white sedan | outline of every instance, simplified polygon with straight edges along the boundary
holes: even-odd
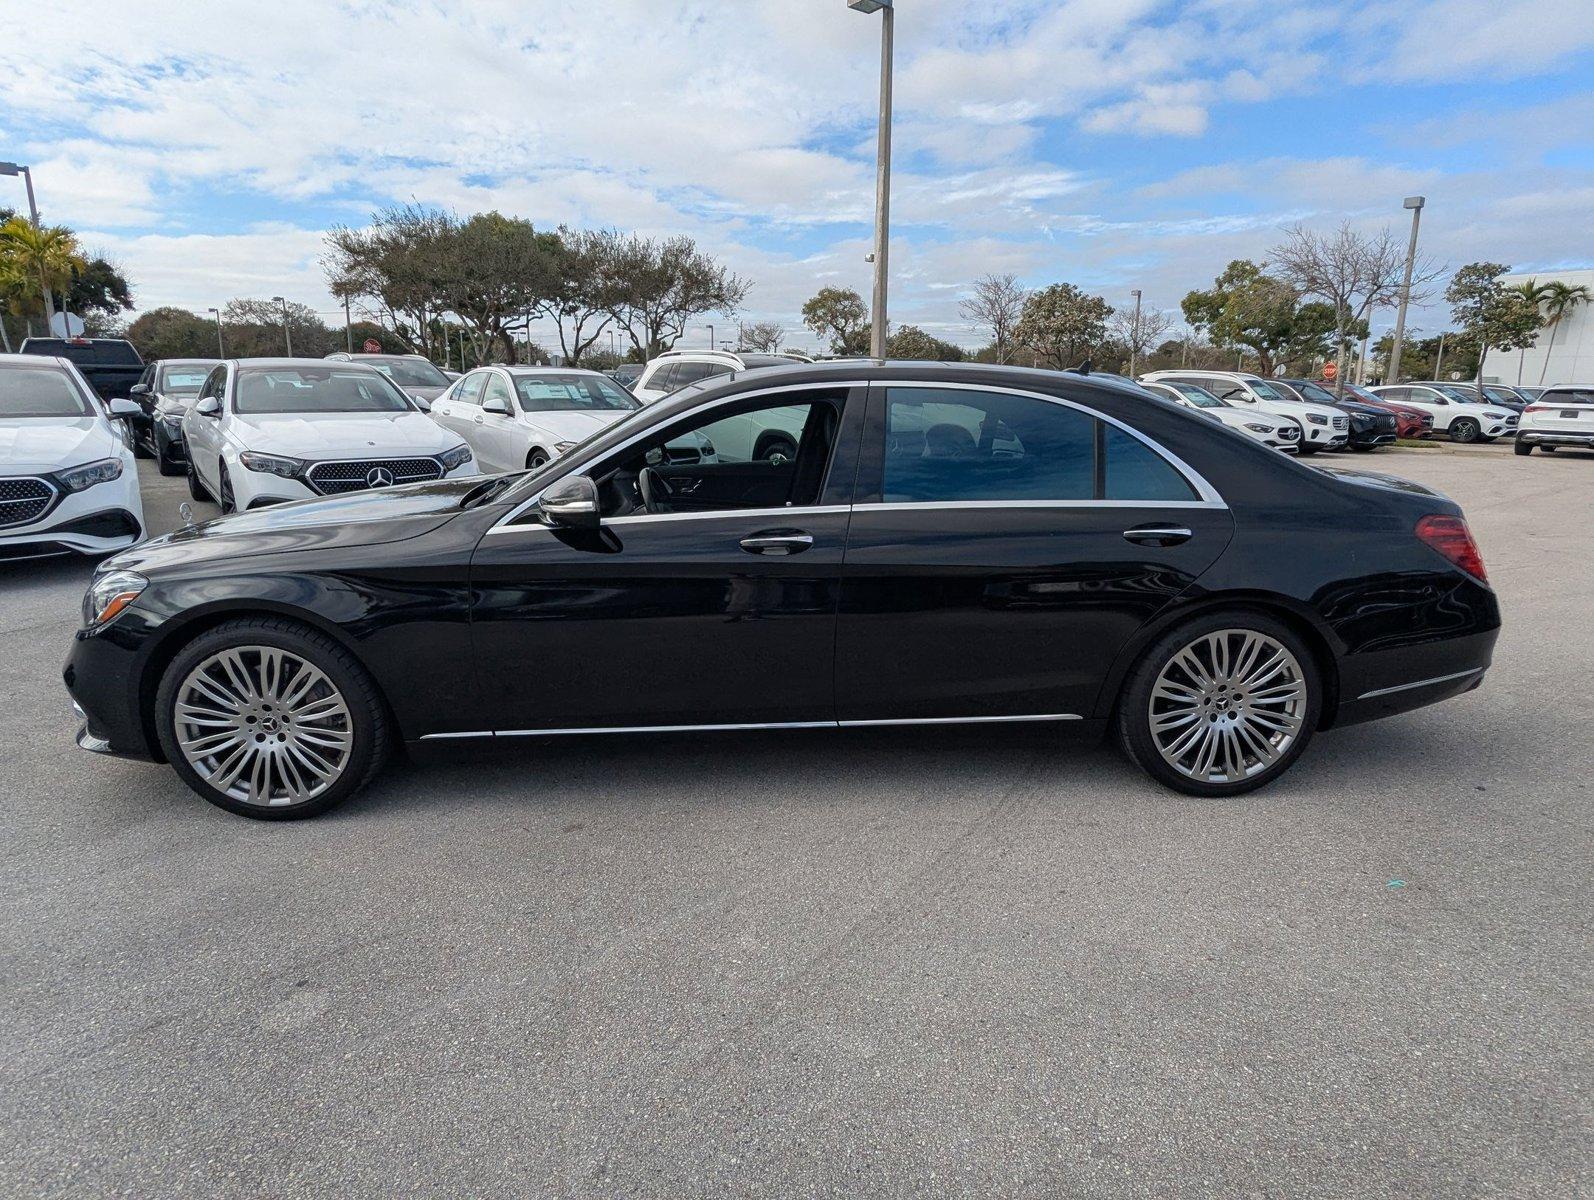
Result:
[[[1215,420],[1284,453],[1297,455],[1302,431],[1300,423],[1293,418],[1254,410],[1244,410],[1226,403],[1200,386],[1177,380],[1144,382],[1141,386],[1161,397],[1186,407],[1194,408]]]
[[[141,411],[131,400],[113,399],[107,409],[69,360],[35,355],[0,354],[0,561],[50,556],[73,552],[100,556],[126,547],[144,537],[145,528],[136,465],[125,429],[113,423],[135,418]]]
[[[431,402],[431,419],[466,440],[484,471],[491,473],[538,469],[573,446],[642,407],[639,401],[606,376],[589,370],[504,366],[484,366],[468,373]]]
[[[295,359],[245,359],[226,361],[213,370],[184,419],[190,492],[198,499],[214,498],[225,512],[242,511],[282,502],[479,473],[469,446],[422,413],[413,400],[373,367],[334,361]]]

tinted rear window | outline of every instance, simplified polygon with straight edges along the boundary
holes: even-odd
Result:
[[[59,339],[30,338],[24,352],[32,354],[52,355],[66,358],[79,366],[110,365],[140,366],[142,361],[130,341],[112,339],[72,342]]]

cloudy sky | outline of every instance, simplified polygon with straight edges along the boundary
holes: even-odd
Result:
[[[411,199],[469,212],[493,207],[537,222],[690,233],[755,283],[745,315],[797,326],[801,301],[827,283],[868,290],[879,20],[849,11],[842,0],[508,0],[275,0],[271,4],[178,0],[0,1],[0,158],[32,162],[45,219],[69,224],[126,267],[142,309],[170,303],[202,310],[235,296],[285,294],[332,314],[317,258],[326,226],[363,223],[374,208]],[[969,345],[979,338],[957,315],[957,299],[979,273],[1013,271],[1032,286],[1067,279],[1121,304],[1140,286],[1148,303],[1170,308],[1236,256],[1263,257],[1284,223],[1403,225],[1402,196],[1425,193],[1424,249],[1449,265],[1486,258],[1533,271],[1594,264],[1594,4],[1589,0],[899,0],[892,316]],[[1416,321],[1437,330],[1444,314],[1432,309]]]

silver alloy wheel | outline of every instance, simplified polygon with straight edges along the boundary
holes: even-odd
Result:
[[[1204,634],[1176,653],[1160,672],[1152,688],[1148,711],[1152,740],[1165,762],[1187,778],[1206,783],[1238,782],[1266,770],[1279,760],[1298,738],[1308,707],[1306,678],[1294,653],[1275,639],[1249,629],[1226,629]]]
[[[247,804],[276,807],[298,805],[321,795],[339,779],[349,763],[354,743],[352,717],[342,694],[322,670],[295,654],[278,647],[253,645],[228,648],[205,659],[191,670],[177,691],[173,715],[175,736],[188,763],[206,782],[230,798]]]

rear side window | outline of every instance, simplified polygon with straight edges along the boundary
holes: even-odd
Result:
[[[1192,486],[1161,455],[1135,437],[1076,408],[1028,397],[974,390],[888,389],[881,499],[888,503],[924,503],[1123,500],[1188,501],[1199,498]]]

